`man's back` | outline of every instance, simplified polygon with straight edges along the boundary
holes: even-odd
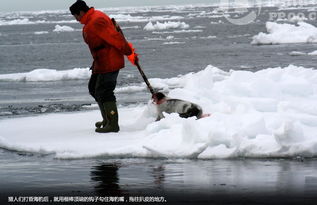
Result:
[[[83,29],[83,36],[90,49],[92,55],[94,60],[93,67],[93,73],[102,73],[113,72],[118,70],[124,67],[124,55],[130,55],[132,51],[122,33],[118,32],[115,26],[111,20],[107,15],[100,11],[90,8],[88,12],[83,16],[80,22],[85,25]]]

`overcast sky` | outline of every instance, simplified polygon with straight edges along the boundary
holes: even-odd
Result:
[[[21,11],[49,10],[68,9],[70,5],[74,3],[77,0],[1,0],[0,12]],[[160,5],[181,4],[208,3],[212,3],[220,0],[86,0],[87,6],[93,6],[97,8],[115,7],[128,6],[141,6]]]

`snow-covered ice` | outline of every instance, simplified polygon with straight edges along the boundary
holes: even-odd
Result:
[[[7,20],[0,20],[0,26],[15,25],[22,25],[37,24],[43,23],[46,21],[41,20],[35,21],[31,21],[27,18],[17,18],[19,19]]]
[[[178,158],[199,158],[204,159],[246,157],[274,157],[317,156],[317,70],[291,65],[284,68],[270,68],[255,72],[245,71],[232,71],[226,72],[210,65],[202,71],[168,79],[150,79],[153,86],[163,89],[170,97],[188,100],[201,105],[205,113],[212,113],[210,117],[198,120],[194,118],[184,119],[175,114],[170,114],[160,121],[155,122],[155,107],[150,103],[132,107],[119,107],[121,131],[119,133],[101,134],[94,132],[94,122],[102,119],[98,110],[63,114],[51,114],[21,118],[1,119],[0,124],[0,147],[11,150],[53,155],[58,158],[117,157],[155,157]],[[140,87],[144,87],[143,83]]]
[[[163,45],[172,45],[181,44],[185,44],[185,42],[173,41],[169,41],[171,42],[164,42]]]
[[[315,56],[317,55],[317,50],[313,51],[309,53],[308,54],[308,55]]]
[[[47,34],[50,32],[46,31],[36,31],[38,32],[34,32],[34,34],[38,35]]]
[[[162,23],[158,21],[154,24],[151,22],[149,22],[144,28],[144,30],[150,31],[159,30],[176,29],[177,28],[185,29],[189,28],[189,25],[184,22],[180,22],[166,21]]]
[[[60,71],[52,69],[36,69],[29,72],[23,73],[1,74],[0,75],[0,81],[24,81],[28,82],[45,81],[51,81],[68,80],[87,79],[91,76],[89,68],[73,68],[75,69],[68,70],[64,70]]]
[[[307,54],[305,52],[297,51],[293,51],[288,54],[291,56],[302,56]]]
[[[316,43],[317,41],[317,28],[313,25],[304,22],[300,22],[296,25],[284,23],[267,22],[266,24],[266,28],[268,33],[265,33],[261,32],[253,37],[251,44],[261,45],[264,44],[273,44],[294,43]]]
[[[57,32],[71,32],[76,30],[74,29],[73,28],[69,26],[65,26],[64,24],[64,26],[56,25],[54,30],[52,31]]]
[[[133,15],[133,16],[129,14],[122,14],[118,13],[120,14],[111,14],[111,17],[116,19],[116,21],[121,22],[141,22],[158,21],[175,20],[179,20],[185,18],[181,16],[159,15],[160,16],[149,16],[151,17],[143,16],[139,16]]]
[[[317,54],[317,50],[313,51],[308,53],[299,51],[293,51],[289,53],[289,55],[294,56],[305,56],[303,55],[316,56]]]

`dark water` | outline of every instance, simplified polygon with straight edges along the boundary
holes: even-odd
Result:
[[[51,201],[56,196],[124,196],[126,201],[131,196],[154,196],[163,197],[167,202],[183,204],[189,203],[214,204],[315,204],[317,197],[317,161],[313,159],[276,159],[194,160],[142,159],[101,159],[59,160],[51,157],[0,150],[0,188],[1,204],[5,204],[10,196],[49,196]],[[290,51],[312,52],[317,49],[315,44],[298,44],[255,46],[250,44],[252,37],[260,32],[265,32],[265,23],[268,19],[268,12],[279,8],[262,8],[261,15],[255,23],[239,26],[231,24],[223,18],[197,17],[189,19],[188,14],[213,11],[214,7],[204,7],[200,8],[189,8],[174,12],[173,10],[141,11],[130,15],[147,17],[169,15],[181,16],[185,19],[175,20],[185,22],[190,25],[190,29],[204,31],[196,33],[161,33],[157,34],[142,29],[148,22],[136,22],[120,21],[121,27],[140,26],[136,29],[126,28],[124,32],[129,40],[134,43],[140,56],[141,64],[149,78],[168,78],[204,69],[207,65],[211,64],[224,70],[248,70],[255,71],[271,67],[282,67],[291,64],[307,67],[315,67],[317,57],[307,56],[289,56]],[[40,68],[63,70],[89,67],[92,61],[87,48],[83,42],[80,31],[56,33],[52,31],[56,24],[67,25],[79,30],[82,26],[77,23],[46,23],[42,24],[18,25],[0,25],[0,74],[27,72]],[[84,105],[94,103],[87,93],[87,80],[65,80],[49,82],[26,82],[0,81],[0,117],[4,118],[30,115],[51,112],[71,112],[86,109]],[[141,83],[142,79],[135,68],[127,64],[126,68],[120,72],[118,87]],[[116,96],[120,105],[125,105],[148,102],[149,94],[144,92],[120,93]],[[34,21],[41,20],[54,21],[73,20],[66,11],[61,13],[19,14]],[[148,40],[148,38],[160,38],[165,39],[172,34],[174,41],[186,42],[184,44],[162,45],[167,40]],[[1,14],[2,19],[13,17],[18,14]],[[34,35],[35,31],[48,31],[48,34]],[[206,39],[200,37],[216,36],[218,38]],[[109,11],[117,15],[121,11]],[[307,21],[316,26],[316,21]],[[219,20],[221,24],[210,24]]]
[[[317,198],[316,192],[317,188],[317,161],[310,159],[283,159],[259,160],[255,159],[215,160],[201,160],[137,159],[102,159],[62,160],[53,159],[49,156],[25,155],[1,151],[0,159],[1,163],[0,178],[0,195],[2,201],[6,201],[8,197],[31,196],[48,196],[54,203],[54,197],[65,196],[71,197],[80,196],[120,196],[131,202],[131,196],[152,197],[160,197],[170,203],[237,204],[313,204]]]

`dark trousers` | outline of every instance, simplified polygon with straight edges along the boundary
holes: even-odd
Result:
[[[114,91],[117,83],[117,79],[119,72],[120,71],[116,71],[114,72],[99,74],[92,74],[88,84],[89,93],[96,101],[100,103],[109,102],[115,102],[116,100],[116,96],[115,98]]]

